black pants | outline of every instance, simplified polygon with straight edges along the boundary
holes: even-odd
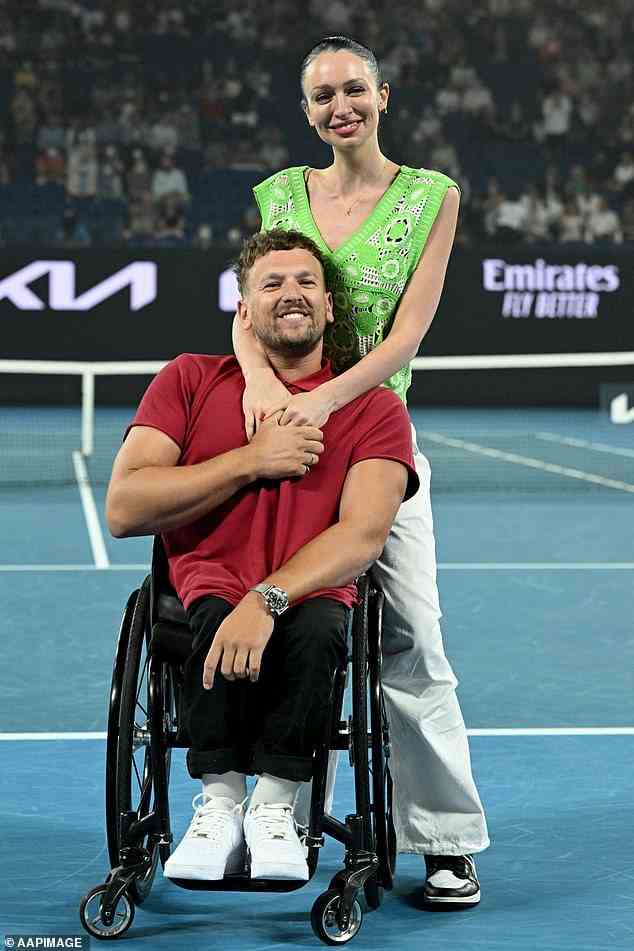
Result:
[[[345,664],[348,609],[343,604],[327,598],[311,599],[289,610],[276,620],[273,633],[264,651],[259,678],[255,684],[247,680],[228,681],[217,670],[212,690],[205,690],[202,685],[204,662],[220,624],[233,609],[231,604],[217,597],[205,597],[194,603],[187,613],[194,636],[193,650],[184,667],[184,686],[181,713],[184,728],[191,743],[187,756],[187,765],[191,777],[199,778],[205,773],[223,773],[231,770],[247,774],[266,772],[278,777],[298,781],[312,778],[314,750],[325,735],[333,676],[336,669]]]

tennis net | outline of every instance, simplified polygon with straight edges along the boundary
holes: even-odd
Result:
[[[0,485],[20,487],[73,484],[76,480],[78,467],[84,468],[93,485],[105,484],[109,479],[113,462],[126,425],[131,420],[136,404],[152,378],[164,365],[164,361],[130,362],[17,361],[0,361]]]
[[[433,493],[514,492],[601,492],[629,500],[634,492],[634,414],[629,408],[627,393],[616,393],[611,411],[597,407],[495,406],[456,405],[410,406],[410,411],[418,433],[419,446],[431,462]],[[140,396],[163,362],[80,363],[35,361],[0,361],[0,485],[20,487],[73,484],[81,464],[94,485],[107,484],[115,454]],[[443,374],[502,374],[514,369],[529,374],[577,368],[633,379],[634,353],[555,354],[469,357],[424,357],[414,360],[414,372],[443,378]],[[27,392],[36,405],[21,403],[20,394]]]

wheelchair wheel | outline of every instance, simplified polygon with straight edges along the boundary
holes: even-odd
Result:
[[[82,900],[79,911],[81,923],[88,933],[95,938],[105,940],[118,938],[129,929],[134,919],[134,903],[126,891],[121,895],[114,910],[114,918],[112,924],[106,926],[101,916],[102,903],[100,898],[106,891],[107,885],[99,885],[92,889]]]
[[[392,814],[392,782],[389,770],[389,727],[381,683],[382,658],[381,629],[383,597],[382,592],[375,592],[374,597],[376,602],[371,615],[371,626],[368,639],[368,670],[371,735],[371,763],[370,767],[372,791],[372,825],[375,847],[379,863],[378,874],[365,882],[364,890],[368,906],[374,909],[380,907],[384,889],[392,889],[396,860],[396,839]]]
[[[364,818],[363,848],[369,851],[373,851],[373,831],[371,827],[370,808],[371,801],[369,780],[367,676],[368,666],[368,579],[366,575],[359,581],[359,594],[360,606],[354,611],[352,635],[352,755],[354,770],[356,813]]]
[[[335,889],[329,889],[318,897],[311,910],[311,926],[316,936],[324,943],[330,945],[336,945],[346,943],[356,935],[361,927],[363,915],[360,903],[356,899],[353,904],[349,922],[343,928],[337,920],[341,901],[341,893]]]
[[[105,785],[106,825],[108,851],[111,867],[115,867],[119,862],[119,823],[116,811],[117,781],[118,740],[121,691],[129,638],[129,634],[135,607],[139,593],[138,588],[130,595],[124,611],[120,627],[113,668],[109,701],[106,754]]]
[[[142,585],[135,603],[130,626],[121,693],[118,738],[116,793],[112,806],[116,819],[117,857],[119,846],[119,817],[122,812],[135,811],[139,820],[150,814],[153,805],[154,780],[150,739],[150,724],[153,717],[164,717],[164,711],[153,709],[149,684],[150,598],[150,581],[148,577]],[[151,890],[159,857],[159,846],[148,837],[142,844],[151,854],[151,864],[145,876],[133,882],[130,888],[131,897],[138,904],[142,903]],[[161,665],[166,708],[171,709],[171,679],[166,665]],[[169,774],[170,752],[167,748],[165,756],[165,769]]]

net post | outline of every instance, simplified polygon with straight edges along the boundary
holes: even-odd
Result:
[[[81,419],[81,451],[84,456],[91,456],[94,448],[94,371],[85,367],[82,373],[82,396]]]

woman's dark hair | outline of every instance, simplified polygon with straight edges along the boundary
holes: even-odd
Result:
[[[300,84],[302,96],[302,104],[306,105],[306,98],[303,91],[303,83],[306,71],[310,64],[323,52],[346,50],[357,56],[366,63],[375,77],[377,88],[381,87],[384,83],[376,56],[371,50],[349,37],[341,35],[326,36],[316,44],[305,57],[302,63],[300,73]]]

